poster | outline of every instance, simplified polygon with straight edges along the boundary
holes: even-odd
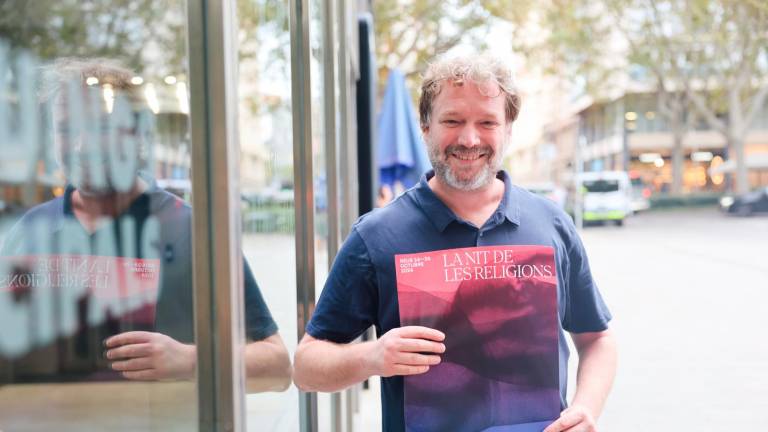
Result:
[[[405,429],[411,432],[445,431],[468,432],[539,432],[560,415],[558,335],[557,279],[553,248],[545,246],[492,246],[444,250],[395,256],[401,326],[418,325],[437,329],[445,333],[446,350],[439,365],[434,366],[425,374],[404,377]]]
[[[90,359],[93,353],[100,353],[103,347],[92,340],[94,333],[100,339],[122,332],[136,330],[153,330],[161,267],[160,259],[147,259],[89,255],[41,254],[24,256],[0,257],[0,309],[6,313],[0,319],[5,329],[14,329],[16,336],[0,332],[0,354],[13,358],[31,352],[34,348],[49,346],[58,339],[75,338],[65,350],[76,352],[78,357]],[[19,329],[30,330],[19,334]],[[67,353],[66,357],[76,356]]]

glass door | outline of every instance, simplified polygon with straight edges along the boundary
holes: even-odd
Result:
[[[180,0],[72,1],[7,1],[0,4],[0,324],[0,430],[125,430],[195,430],[197,426],[196,352],[192,258],[192,209],[190,205],[190,134],[185,2]]]

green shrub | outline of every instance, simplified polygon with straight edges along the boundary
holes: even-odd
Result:
[[[697,193],[694,193],[682,195],[666,194],[655,194],[650,197],[650,203],[651,209],[683,207],[696,207],[713,206],[718,204],[719,200],[722,196],[722,193],[708,192],[701,192]]]

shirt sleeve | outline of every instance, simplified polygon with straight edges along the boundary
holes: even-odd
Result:
[[[18,254],[20,249],[20,237],[18,234],[19,229],[15,225],[6,235],[4,239],[0,243],[0,256],[5,257],[12,256]]]
[[[365,245],[357,230],[353,229],[350,235],[343,245],[334,262],[314,312],[306,328],[307,333],[317,339],[327,340],[338,343],[348,343],[358,337],[376,321],[378,299],[375,269]]]
[[[29,254],[31,249],[30,244],[33,240],[32,232],[33,218],[27,213],[18,220],[15,223],[0,242],[0,256],[5,256],[3,257]],[[50,226],[54,221],[44,221],[47,225],[45,226]]]
[[[565,242],[567,253],[567,273],[564,278],[566,285],[565,290],[566,308],[562,325],[564,330],[573,333],[596,332],[606,330],[612,317],[592,276],[586,252],[573,223],[568,220],[562,224],[565,235]]]
[[[243,264],[244,277],[245,319],[246,334],[249,341],[255,341],[262,340],[276,333],[278,328],[265,302],[251,270],[245,258]]]

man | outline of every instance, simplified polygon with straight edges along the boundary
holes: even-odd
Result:
[[[509,69],[488,56],[442,59],[429,66],[421,88],[420,123],[434,171],[426,174],[419,184],[382,209],[375,210],[358,221],[338,255],[314,313],[296,353],[294,381],[304,391],[338,391],[374,375],[382,376],[383,429],[387,431],[474,431],[483,430],[567,432],[593,431],[615,374],[616,350],[613,336],[607,325],[610,315],[592,279],[584,249],[570,219],[554,205],[513,185],[500,166],[520,104]],[[575,396],[569,407],[565,401],[568,350],[564,332],[569,332],[578,350],[580,362]],[[370,343],[349,343],[374,324],[380,338]]]
[[[45,316],[54,312],[36,309],[39,320],[50,326],[44,339],[62,338],[67,344],[36,343],[26,358],[40,357],[45,349],[58,364],[56,375],[86,379],[112,376],[103,366],[130,380],[194,379],[197,355],[194,340],[191,243],[191,209],[187,203],[158,187],[144,171],[153,169],[151,159],[151,117],[139,87],[131,83],[133,74],[107,60],[60,59],[46,71],[43,102],[51,107],[54,152],[69,183],[62,196],[30,209],[7,235],[0,253],[12,289],[34,309],[40,304],[55,303],[60,315],[54,324]],[[248,265],[244,261],[244,286],[246,334],[245,364],[250,390],[284,390],[290,383],[291,368],[288,354]],[[15,374],[24,380],[26,360],[16,360]],[[29,370],[30,379],[42,379]],[[21,273],[27,278],[12,277]]]

